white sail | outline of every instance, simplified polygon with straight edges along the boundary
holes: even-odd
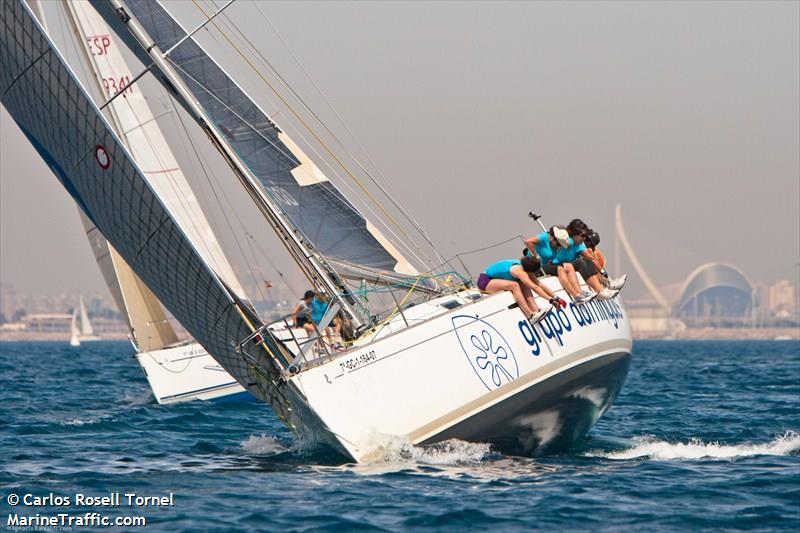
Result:
[[[114,300],[129,328],[131,338],[138,352],[136,357],[144,372],[154,396],[159,403],[169,403],[199,399],[209,400],[243,393],[243,389],[197,342],[181,341],[160,302],[83,212],[79,207],[78,212],[97,263]],[[113,88],[116,80],[126,80],[125,75],[112,75],[97,66],[96,56],[116,56],[118,65],[125,65],[112,34],[97,34],[103,23],[94,15],[95,24],[91,25],[92,17],[80,16],[77,11],[90,15],[94,10],[85,4],[75,6],[76,0],[63,0],[67,22],[72,28],[72,38],[76,40],[76,48],[83,51],[85,62],[95,76],[87,81],[90,85],[95,81],[97,97],[102,100],[108,99],[108,88]],[[44,13],[37,0],[30,5],[45,28]],[[72,346],[79,346],[81,341],[77,327],[77,309],[71,342]],[[123,134],[112,106],[109,111],[118,134]],[[83,27],[92,27],[96,34],[86,36]],[[83,340],[96,340],[90,335]]]
[[[276,357],[286,357],[281,346],[270,334],[264,334],[244,350],[238,347],[261,323],[256,315],[225,283],[197,250],[153,188],[34,17],[27,5],[19,1],[0,1],[0,100],[23,132],[82,210],[174,316],[232,376],[256,396],[270,402],[282,417],[290,408],[286,389],[277,389]]]
[[[87,311],[85,306],[84,301],[82,296],[79,297],[80,321],[80,334],[87,337],[94,336],[94,331],[89,320]]]
[[[140,88],[135,86],[128,87],[134,76],[117,46],[108,27],[87,0],[74,0],[67,3],[80,35],[84,37],[90,64],[98,83],[104,90],[106,99],[122,92],[121,96],[113,100],[109,106],[118,132],[150,183],[167,206],[195,247],[232,290],[243,297],[245,293],[223,251],[195,195],[166,140]]]

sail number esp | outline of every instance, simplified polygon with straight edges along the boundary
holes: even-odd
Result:
[[[376,352],[372,350],[353,357],[352,357],[340,363],[339,364],[343,371],[352,371],[374,361],[377,359]]]

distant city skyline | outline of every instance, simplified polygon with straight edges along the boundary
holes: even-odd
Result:
[[[700,264],[716,260],[736,265],[755,283],[788,280],[798,287],[800,252],[800,6],[797,2],[615,3],[277,3],[265,4],[270,17],[384,173],[393,191],[447,256],[536,231],[526,215],[529,210],[542,212],[548,225],[581,216],[602,234],[601,247],[610,261],[613,257],[613,207],[621,203],[629,236],[646,269],[662,285],[680,282]],[[27,293],[106,291],[79,221],[74,204],[3,109],[0,113],[0,281]],[[234,4],[227,13],[257,46],[291,69],[285,49],[276,47],[258,17],[249,20],[246,6]],[[280,284],[279,270],[295,292],[304,288],[304,281],[277,247],[261,276]],[[518,254],[519,243],[464,258],[473,276],[492,259]],[[325,104],[298,75],[297,85],[317,111]],[[644,287],[633,278],[624,296],[645,298]],[[184,5],[175,11],[193,26],[198,15]],[[265,89],[243,73],[243,81],[257,98]],[[48,4],[48,16],[59,14]]]

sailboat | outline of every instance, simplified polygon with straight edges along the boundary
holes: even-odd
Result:
[[[141,165],[148,169],[145,175],[175,216],[180,219],[218,271],[222,272],[237,291],[244,293],[232,273],[232,268],[223,254],[218,241],[161,130],[148,103],[140,91],[124,87],[134,77],[110,30],[86,0],[62,1],[66,19],[92,75],[89,82],[96,96],[108,98],[120,92],[125,94],[110,103],[109,120],[114,130]],[[236,380],[219,365],[200,344],[190,338],[181,338],[169,320],[163,306],[84,214],[79,210],[80,218],[100,269],[118,308],[128,324],[130,339],[136,351],[136,359],[143,370],[157,403],[166,404],[198,399],[210,400],[250,397]]]
[[[74,347],[80,346],[81,342],[88,342],[102,340],[99,336],[95,335],[94,330],[89,320],[88,314],[82,296],[79,296],[79,306],[74,308],[72,314],[70,331],[71,329],[70,345]]]
[[[451,272],[418,269],[400,251],[402,240],[389,240],[374,222],[367,220],[301,149],[275,123],[204,50],[192,36],[221,12],[210,13],[199,27],[187,32],[159,1],[100,0],[92,4],[116,34],[202,128],[280,240],[286,252],[313,285],[331,295],[331,305],[319,325],[323,329],[338,312],[353,323],[354,335],[343,350],[330,350],[326,343],[296,337],[292,328],[263,321],[248,300],[201,249],[157,189],[146,180],[144,168],[116,134],[23,1],[5,1],[0,8],[0,100],[88,218],[154,294],[208,352],[252,395],[269,403],[280,419],[296,433],[329,444],[345,457],[362,463],[380,457],[387,442],[400,437],[420,446],[453,438],[492,444],[501,453],[538,455],[569,446],[581,438],[613,403],[625,381],[631,357],[631,334],[626,312],[619,298],[555,309],[533,327],[522,315],[508,292],[485,296]],[[374,294],[404,293],[388,311],[373,310]],[[559,291],[557,280],[548,277],[542,281]]]

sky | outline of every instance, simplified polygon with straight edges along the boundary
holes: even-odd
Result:
[[[614,205],[621,204],[627,233],[644,267],[659,286],[678,283],[703,262],[720,261],[736,265],[753,281],[798,280],[800,257],[800,2],[351,2],[262,2],[258,6],[239,0],[225,14],[356,153],[359,147],[325,103],[329,101],[375,163],[394,195],[430,236],[445,258],[536,231],[527,212],[540,212],[549,225],[581,217],[600,233],[605,254],[612,257]],[[0,282],[12,284],[21,292],[103,291],[103,282],[85,239],[74,204],[3,109],[0,113]],[[255,99],[267,109],[278,109],[268,89],[210,32],[199,37]],[[514,242],[464,258],[474,276],[490,261],[518,255],[521,244]],[[263,269],[284,271],[298,290],[298,277],[276,243],[257,229],[269,259]],[[202,20],[191,2],[169,6],[187,27]],[[645,297],[645,287],[633,276],[626,297]],[[281,110],[273,118],[291,135],[296,128]],[[291,58],[296,55],[325,97],[321,96]],[[280,43],[261,12],[278,28],[291,53]],[[47,17],[59,14],[53,3],[45,5]]]

